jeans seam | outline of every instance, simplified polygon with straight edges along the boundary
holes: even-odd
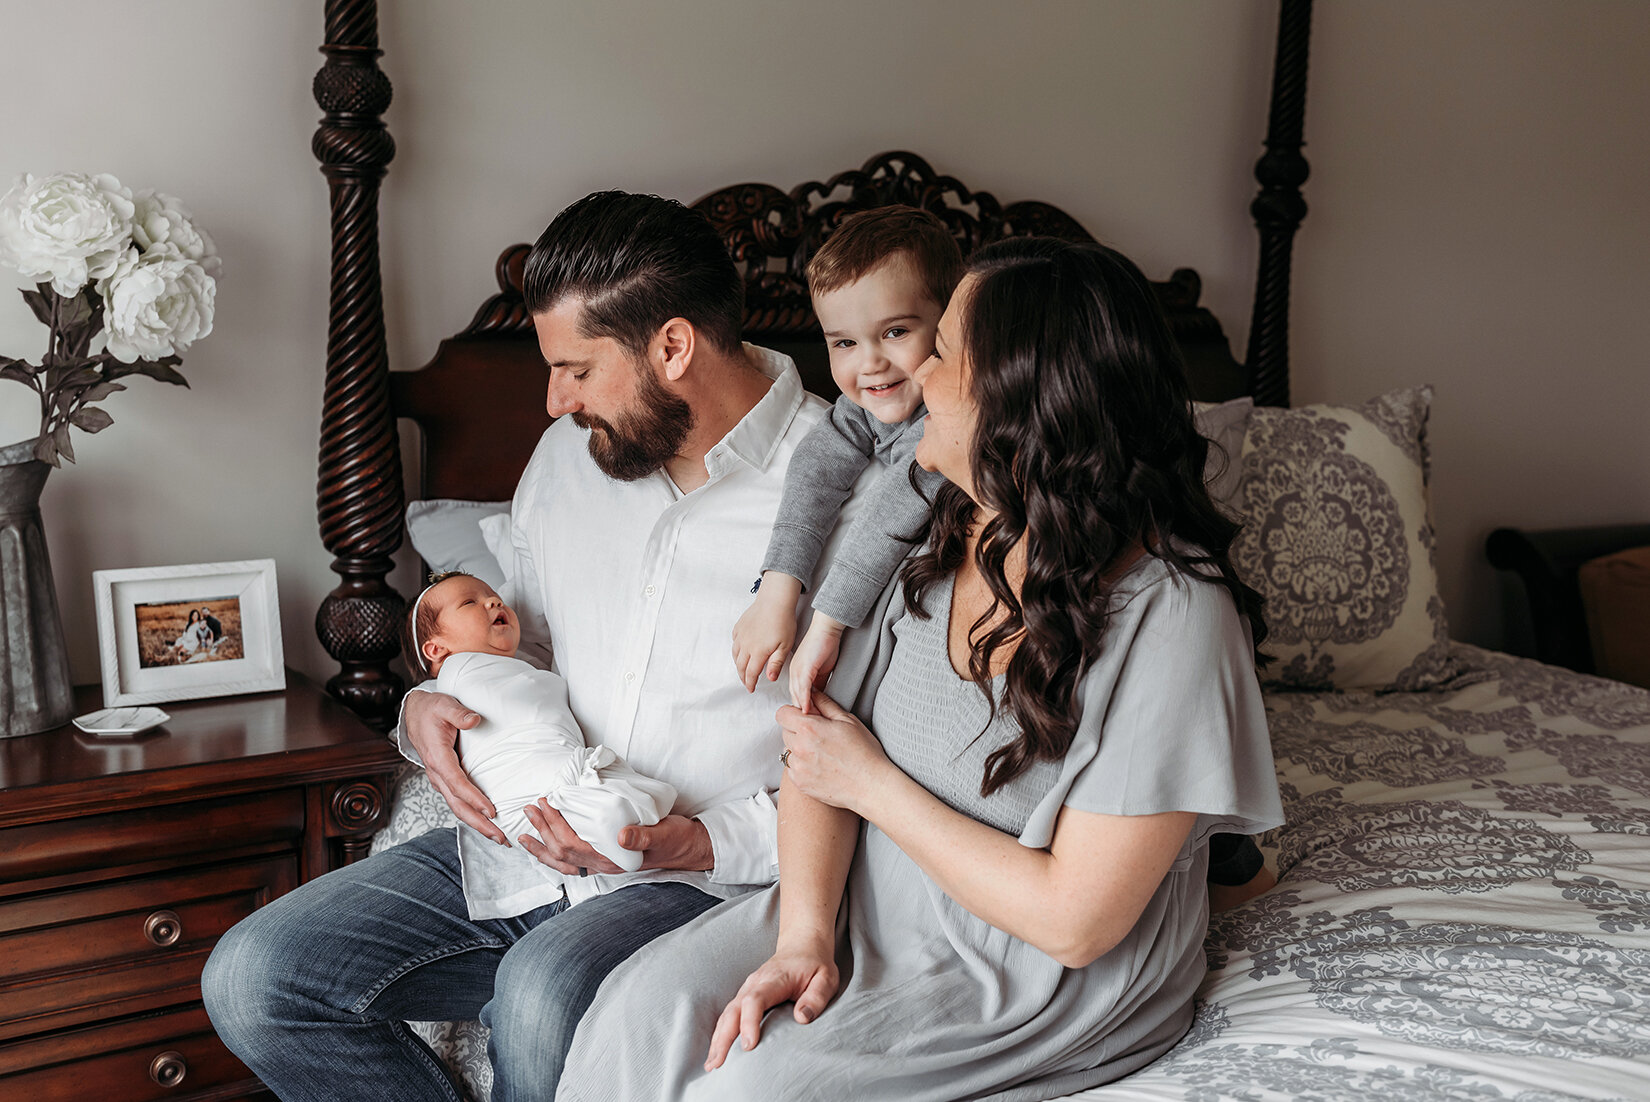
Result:
[[[421,955],[404,961],[396,968],[386,973],[349,1008],[350,1013],[359,1015],[364,1013],[376,998],[392,983],[415,969],[435,961],[477,949],[504,949],[504,943],[497,939],[481,938],[435,948]]]
[[[465,1098],[453,1084],[450,1071],[439,1059],[434,1058],[430,1051],[404,1022],[390,1019],[387,1023],[400,1041],[422,1059],[435,1078],[446,1090],[452,1102],[466,1102]]]

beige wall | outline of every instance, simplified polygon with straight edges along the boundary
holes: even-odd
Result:
[[[901,146],[1005,200],[1035,196],[1060,204],[1159,277],[1182,264],[1202,271],[1207,297],[1241,351],[1256,248],[1246,210],[1264,117],[1275,10],[1267,1],[999,3],[974,0],[806,5],[747,0],[474,3],[401,0],[383,4],[384,67],[397,86],[388,121],[399,146],[382,203],[388,333],[393,364],[414,367],[492,291],[491,263],[503,244],[532,238],[561,206],[594,188],[617,186],[689,198],[744,178],[789,186]],[[1496,523],[1558,524],[1650,517],[1650,445],[1636,427],[1650,405],[1650,371],[1628,336],[1629,307],[1647,299],[1646,133],[1650,131],[1650,5],[1409,1],[1383,5],[1319,4],[1308,122],[1312,213],[1297,245],[1296,400],[1358,401],[1392,385],[1429,380],[1438,387],[1434,440],[1443,580],[1459,636],[1494,643],[1502,639],[1494,577],[1480,559],[1481,536]],[[8,39],[37,45],[10,53],[11,104],[0,115],[0,173],[98,170],[179,195],[216,236],[225,259],[217,331],[185,357],[189,392],[140,381],[109,404],[117,423],[100,437],[78,437],[79,466],[52,476],[44,504],[77,681],[98,676],[89,576],[97,568],[272,556],[278,563],[288,659],[312,675],[329,672],[312,630],[313,610],[334,581],[314,528],[314,452],[324,364],[327,252],[325,185],[308,150],[318,114],[309,91],[321,36],[320,1],[0,3]],[[0,351],[37,355],[43,333],[20,302],[0,300]],[[27,393],[0,390],[0,438],[28,434]]]

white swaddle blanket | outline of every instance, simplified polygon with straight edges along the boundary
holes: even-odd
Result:
[[[561,898],[563,875],[538,862],[514,840],[524,833],[535,833],[524,808],[544,796],[584,841],[626,871],[636,871],[644,855],[618,845],[618,832],[626,825],[653,825],[670,812],[677,793],[670,784],[637,774],[608,747],[587,747],[570,710],[564,679],[513,657],[465,651],[451,655],[443,663],[435,685],[484,718],[474,729],[460,732],[458,753],[470,778],[495,804],[495,821],[513,845],[498,846],[467,826],[457,827],[463,886],[471,919],[511,917]]]

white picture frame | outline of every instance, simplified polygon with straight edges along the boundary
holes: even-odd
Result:
[[[94,571],[93,578],[105,707],[110,707],[280,690],[286,688],[274,559],[255,560]]]

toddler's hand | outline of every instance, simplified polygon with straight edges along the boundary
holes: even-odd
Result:
[[[828,615],[815,611],[808,630],[798,647],[792,662],[789,685],[794,705],[808,714],[813,690],[823,690],[837,662],[841,637],[845,626]]]
[[[756,599],[734,626],[732,651],[737,673],[748,692],[753,692],[758,681],[765,673],[769,682],[777,680],[794,642],[796,627],[796,600],[800,593],[800,582],[786,575],[770,571],[764,574]]]

